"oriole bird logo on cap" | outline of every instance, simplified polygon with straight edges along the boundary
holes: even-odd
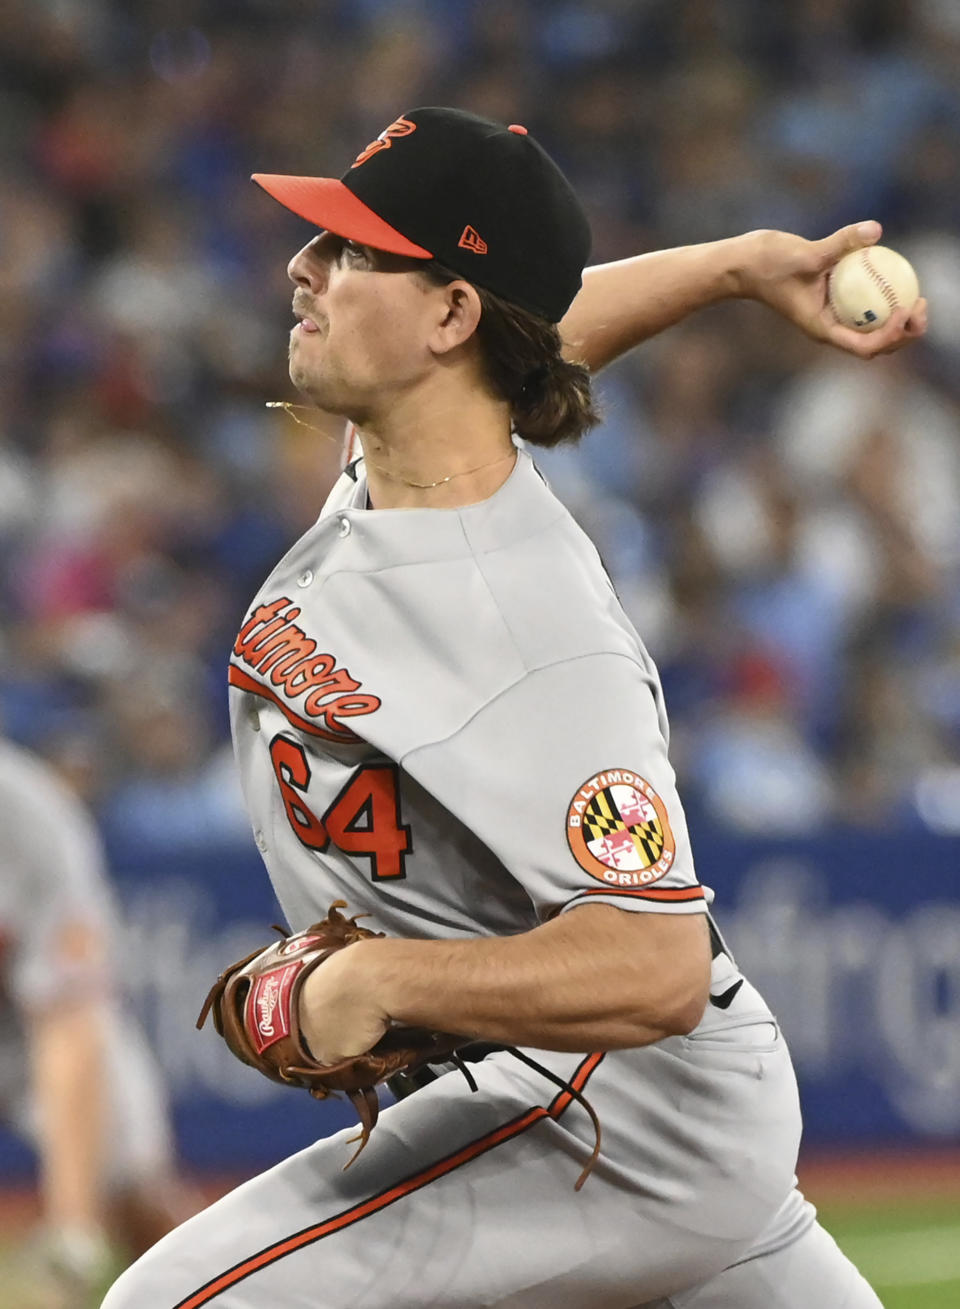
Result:
[[[391,148],[393,139],[408,136],[417,130],[416,124],[401,116],[391,124],[355,158],[352,168],[360,166],[379,151]]]

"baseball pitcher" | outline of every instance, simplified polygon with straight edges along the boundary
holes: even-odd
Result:
[[[656,668],[621,606],[592,544],[543,482],[527,449],[575,439],[594,421],[589,372],[703,304],[735,294],[760,297],[811,334],[863,355],[898,346],[924,330],[922,304],[868,338],[830,322],[823,289],[827,270],[845,251],[878,239],[875,223],[818,242],[767,232],[592,269],[580,285],[590,243],[586,216],[565,177],[528,132],[447,108],[408,111],[361,151],[342,179],[256,175],[259,186],[320,231],[289,263],[295,323],[290,339],[290,376],[306,401],[355,425],[363,454],[349,463],[314,525],[276,566],[241,620],[229,667],[234,741],[253,832],[291,930],[218,978],[203,1009],[240,1058],[290,1086],[352,1098],[361,1126],[312,1145],[234,1192],[162,1241],[113,1286],[104,1309],[293,1309],[508,1305],[521,1309],[787,1309],[876,1307],[876,1296],[821,1228],[793,1182],[801,1124],[794,1074],[775,1016],[738,967],[710,919],[711,892],[700,883],[668,753],[668,722]],[[402,1098],[381,1111],[376,1088],[388,1077]]]

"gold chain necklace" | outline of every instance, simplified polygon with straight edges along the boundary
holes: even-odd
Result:
[[[366,464],[387,479],[415,489],[431,489],[448,483],[456,478],[468,475],[488,468],[516,457],[516,449],[486,463],[449,475],[435,481],[423,483],[406,479],[378,464],[374,463],[365,455],[363,457]],[[287,401],[272,401],[264,403],[266,408],[282,410],[299,425],[335,443],[337,439],[323,429],[305,421],[297,415],[296,410],[313,411],[311,406],[297,404]]]

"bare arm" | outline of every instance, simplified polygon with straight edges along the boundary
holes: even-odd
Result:
[[[102,1163],[106,1128],[104,1105],[106,1091],[103,1050],[105,1022],[101,997],[91,996],[27,1014],[28,1053],[33,1097],[37,1111],[41,1180],[47,1224],[94,1231],[100,1227]]]
[[[529,932],[509,937],[446,941],[373,940],[360,942],[329,958],[305,981],[300,1004],[301,1024],[314,1055],[324,1063],[366,1050],[382,1035],[391,1021],[449,1031],[478,1039],[557,1050],[579,1051],[638,1047],[693,1028],[701,1019],[709,987],[710,951],[705,916],[627,912],[608,905],[587,905],[570,911]]]
[[[762,230],[715,242],[664,250],[586,269],[581,290],[560,325],[566,356],[583,360],[594,371],[699,309],[727,298],[756,299],[768,305],[812,337],[864,358],[895,350],[925,332],[927,303],[921,299],[910,312],[899,311],[878,331],[864,335],[838,325],[827,305],[827,274],[844,253],[877,243],[882,232],[879,224],[870,222],[846,227],[817,242],[787,233]]]
[[[566,356],[585,361],[593,372],[702,307],[736,295],[735,258],[732,239],[653,252],[612,263],[589,267],[584,272],[582,288],[560,325]]]

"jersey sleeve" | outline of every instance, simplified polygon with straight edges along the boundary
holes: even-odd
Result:
[[[686,823],[669,759],[655,676],[641,664],[625,656],[603,652],[532,671],[484,707],[451,737],[414,750],[402,763],[405,769],[486,844],[529,894],[541,921],[584,902],[604,902],[639,911],[696,913],[707,911],[706,895],[696,877]]]

